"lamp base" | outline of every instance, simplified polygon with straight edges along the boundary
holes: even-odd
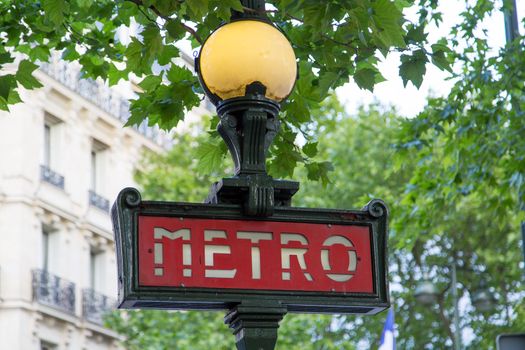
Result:
[[[291,198],[299,190],[299,182],[286,180],[275,180],[271,176],[264,174],[254,174],[225,178],[212,184],[208,197],[205,202],[211,204],[238,204],[243,206],[244,214],[252,216],[271,216],[275,206],[291,206]]]

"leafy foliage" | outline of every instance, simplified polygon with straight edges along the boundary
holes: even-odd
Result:
[[[400,348],[413,349],[451,348],[453,339],[453,302],[450,290],[451,263],[458,265],[459,294],[467,305],[461,311],[461,327],[475,335],[468,346],[483,349],[493,349],[496,334],[518,332],[523,328],[525,318],[519,264],[521,257],[517,227],[519,219],[515,211],[491,201],[500,189],[489,184],[465,194],[443,197],[438,189],[451,163],[445,155],[443,133],[439,133],[434,147],[424,146],[410,152],[401,151],[398,141],[405,137],[406,128],[416,120],[405,120],[392,111],[373,106],[361,109],[357,115],[348,117],[335,98],[330,98],[319,107],[321,112],[315,122],[304,130],[306,135],[319,131],[317,142],[304,144],[303,149],[313,160],[330,159],[335,163],[330,181],[323,186],[319,181],[308,181],[310,168],[300,167],[295,177],[300,180],[302,188],[294,198],[294,205],[312,207],[361,208],[372,198],[383,198],[389,205],[392,219],[389,236],[391,292],[398,332],[397,343]],[[284,318],[279,332],[277,349],[335,349],[372,348],[377,347],[384,320],[383,316],[326,316],[289,314]],[[195,176],[197,148],[175,147],[170,153],[146,163],[138,179],[144,186],[145,197],[182,201],[199,201],[203,199],[210,180]],[[206,329],[221,322],[221,314],[194,316],[192,328],[177,323],[179,313],[169,313],[170,323],[165,323],[162,315],[138,312],[114,316],[112,325],[129,337],[126,346],[145,338],[151,346],[163,347],[167,340],[152,331],[150,323],[157,325],[156,330],[179,328],[181,333],[198,332],[199,325]],[[424,276],[428,276],[437,286],[440,293],[436,305],[430,308],[418,304],[414,297],[414,290]],[[489,312],[477,312],[469,301],[484,282],[498,299],[495,309]],[[233,337],[222,328],[217,336],[224,334],[224,342],[217,340],[217,346],[233,347]],[[192,137],[184,135],[180,144],[193,145]],[[223,165],[213,176],[223,176],[220,172],[228,166]],[[197,341],[192,349],[205,348]],[[174,339],[188,335],[173,335]],[[182,350],[187,346],[177,343]]]
[[[131,104],[131,115],[127,125],[140,124],[146,117],[150,125],[156,124],[165,129],[170,129],[183,119],[187,111],[199,104],[202,97],[196,78],[188,69],[173,65],[174,59],[182,55],[174,42],[184,39],[190,39],[195,47],[199,47],[210,32],[229,19],[232,11],[254,11],[243,7],[240,0],[182,0],[176,1],[154,0],[20,0],[0,2],[0,26],[4,45],[0,47],[0,67],[13,61],[14,54],[21,53],[27,56],[21,74],[0,76],[0,109],[7,109],[9,104],[19,102],[17,87],[34,88],[39,86],[38,82],[30,77],[29,63],[47,62],[51,51],[60,51],[64,60],[81,62],[84,77],[106,79],[110,85],[134,75],[142,80],[140,94]],[[419,86],[429,60],[440,67],[446,66],[444,55],[446,47],[437,52],[431,52],[424,30],[426,18],[421,16],[421,23],[411,23],[403,15],[404,11],[417,6],[413,1],[399,0],[320,1],[314,0],[268,0],[269,7],[265,14],[287,34],[293,45],[300,64],[300,77],[295,90],[283,107],[286,132],[281,133],[272,150],[271,169],[276,176],[292,176],[296,165],[309,163],[309,156],[292,144],[301,127],[315,119],[319,103],[325,99],[331,90],[346,83],[352,77],[361,88],[372,90],[375,84],[384,80],[377,66],[379,59],[393,51],[401,51],[409,58],[399,69],[404,80]],[[309,164],[312,176],[326,182],[330,165],[321,163]],[[136,24],[139,30],[127,43],[119,32]]]
[[[469,305],[462,316],[462,327],[468,327],[474,330],[475,337],[470,344],[471,348],[492,349],[497,334],[519,331],[523,325],[525,314],[522,287],[522,254],[520,250],[520,221],[524,220],[525,189],[523,179],[525,175],[525,144],[524,93],[525,41],[522,35],[497,52],[487,44],[486,32],[478,30],[482,21],[509,3],[478,1],[469,6],[462,15],[465,20],[453,28],[448,39],[456,58],[455,84],[447,97],[430,99],[424,111],[414,119],[405,120],[397,137],[396,168],[401,169],[408,161],[417,163],[402,197],[401,205],[407,209],[399,212],[393,226],[396,231],[402,233],[396,248],[411,251],[414,259],[406,264],[399,260],[399,271],[404,271],[410,281],[426,273],[443,291],[433,312],[439,312],[445,332],[439,335],[426,333],[407,341],[406,346],[422,348],[442,337],[453,338],[450,318],[450,294],[446,292],[450,287],[450,265],[457,264],[461,296],[471,296],[481,285],[486,284],[499,300],[491,313],[481,313]],[[413,302],[409,295],[405,295],[402,309],[409,310]],[[407,322],[418,320],[417,315],[411,315]],[[423,311],[424,319],[429,317],[428,311]]]

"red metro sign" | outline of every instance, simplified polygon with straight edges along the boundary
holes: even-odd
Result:
[[[138,216],[138,252],[139,286],[156,286],[270,290],[373,293],[371,244],[371,231],[369,226],[298,223],[267,221],[221,220]]]
[[[120,193],[112,210],[119,277],[119,308],[188,309],[228,309],[242,302],[273,302],[283,306],[290,312],[352,313],[371,314],[382,311],[389,305],[386,263],[386,245],[387,209],[382,201],[373,200],[362,210],[355,211],[276,207],[273,215],[268,218],[245,217],[238,205],[142,201],[137,190],[127,188]]]

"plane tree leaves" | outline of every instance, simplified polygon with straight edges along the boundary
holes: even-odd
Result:
[[[173,128],[202,97],[197,81],[194,76],[168,74],[174,58],[180,57],[180,52],[173,42],[183,39],[191,40],[193,47],[198,48],[206,37],[224,21],[229,21],[232,10],[244,11],[240,0],[188,0],[174,1],[152,0],[20,0],[0,2],[0,22],[4,45],[0,50],[0,68],[16,54],[23,53],[25,62],[37,64],[48,61],[52,51],[61,51],[63,59],[81,63],[84,77],[107,80],[110,85],[133,76],[146,80],[150,76],[163,76],[158,86],[143,89],[131,103],[131,115],[127,125],[141,124],[147,118],[150,125],[156,124],[165,129]],[[377,66],[378,58],[398,50],[411,59],[422,47],[430,45],[426,36],[420,33],[427,19],[422,16],[421,23],[412,24],[405,19],[403,12],[419,5],[408,1],[379,0],[341,1],[337,0],[319,1],[314,0],[288,1],[269,0],[267,14],[290,38],[300,64],[300,77],[297,88],[283,107],[283,114],[289,116],[286,140],[279,134],[281,145],[272,159],[282,164],[273,168],[282,174],[292,174],[292,169],[285,169],[283,158],[290,156],[298,164],[308,162],[308,156],[292,145],[299,130],[314,120],[318,106],[333,89],[346,83],[353,77],[361,88],[372,90],[383,78]],[[442,68],[447,67],[447,50],[425,50],[428,60],[418,56],[416,61],[411,60],[400,74],[416,84],[420,81],[424,66],[428,61]],[[12,78],[4,78],[3,88],[10,90],[3,94],[3,108],[19,100],[8,96],[15,96],[16,87],[34,88],[39,85],[23,70]],[[135,34],[125,40],[117,34],[134,23],[138,26]],[[157,69],[158,65],[166,68],[161,75]]]
[[[519,332],[525,322],[522,282],[523,278],[523,260],[520,227],[525,218],[525,190],[523,180],[525,173],[525,100],[524,96],[525,36],[518,36],[498,51],[490,46],[485,33],[477,32],[482,22],[501,9],[501,2],[477,1],[462,14],[463,20],[453,28],[447,40],[450,46],[439,42],[431,46],[433,64],[448,71],[454,58],[454,84],[448,96],[429,99],[427,107],[417,117],[403,121],[396,139],[395,167],[400,170],[408,162],[416,162],[417,166],[408,180],[401,201],[402,206],[413,209],[400,211],[392,226],[393,230],[404,233],[396,248],[414,252],[414,266],[444,287],[449,281],[451,263],[457,264],[461,283],[460,295],[471,293],[482,283],[486,283],[498,299],[493,311],[481,313],[470,307],[462,316],[462,322],[472,328],[477,336],[468,344],[469,348],[491,349],[498,334]],[[408,55],[402,65],[406,72],[405,80],[418,81],[422,68],[414,63],[416,57]],[[435,342],[424,335],[410,343],[415,348],[424,348],[424,342],[431,344]],[[447,251],[447,257],[430,252],[429,248],[435,251]],[[443,310],[442,315],[449,318],[450,311]],[[442,302],[447,302],[447,294],[443,293]]]
[[[396,342],[402,349],[448,349],[453,341],[453,301],[450,291],[451,263],[457,264],[458,292],[465,305],[461,312],[461,326],[477,336],[465,342],[464,346],[492,350],[496,334],[520,332],[525,324],[523,293],[519,263],[522,257],[519,245],[520,235],[515,229],[521,218],[513,206],[515,194],[509,191],[510,186],[524,186],[522,154],[503,157],[512,175],[503,181],[490,182],[504,175],[501,167],[480,171],[485,165],[472,163],[463,165],[480,178],[487,177],[482,186],[463,180],[458,152],[451,152],[458,145],[446,146],[450,125],[428,131],[426,118],[431,118],[434,108],[443,120],[451,121],[458,116],[454,108],[445,108],[432,99],[422,118],[407,120],[384,107],[373,105],[362,108],[354,115],[347,115],[337,99],[331,96],[320,105],[315,127],[301,131],[308,136],[313,129],[324,130],[298,149],[293,147],[293,153],[280,150],[277,142],[275,152],[299,159],[302,153],[312,158],[307,164],[296,169],[294,179],[301,181],[301,189],[293,198],[294,207],[360,209],[372,198],[382,198],[388,205],[391,213],[388,237],[391,286],[391,300],[395,308],[398,331]],[[167,154],[148,156],[136,177],[146,199],[201,202],[206,196],[209,184],[231,174],[231,163],[227,164],[218,149],[223,144],[209,137],[203,128],[201,132],[177,135],[173,142],[184,147],[174,147]],[[233,348],[234,338],[222,323],[222,313],[182,312],[147,312],[139,311],[113,315],[111,326],[125,336],[126,348],[140,349],[145,347],[188,349]],[[280,324],[277,349],[377,349],[385,313],[376,316],[336,315],[287,315]],[[485,282],[498,299],[495,309],[489,312],[477,312],[468,301],[481,284]],[[414,298],[414,290],[426,274],[439,289],[438,302],[432,307],[420,305]],[[324,159],[332,159],[334,169],[330,173],[329,182],[324,183],[319,170],[328,165]],[[399,144],[409,130],[427,135],[420,143],[406,138],[406,144]],[[199,172],[198,154],[210,156],[209,164],[215,169]],[[484,137],[479,143],[491,143],[478,151],[484,152],[505,141],[500,138],[491,141]],[[460,132],[476,140],[476,129],[468,127]],[[286,125],[282,143],[293,136]],[[520,128],[516,128],[512,142],[519,143]],[[207,145],[201,154],[197,145]],[[282,173],[291,169],[283,163]],[[155,87],[155,80],[146,82]]]
[[[418,89],[423,81],[423,77],[426,71],[426,63],[428,60],[426,55],[422,50],[418,50],[412,55],[401,55],[401,64],[399,68],[399,72],[405,86],[407,85],[408,81],[412,82]]]
[[[18,82],[27,89],[42,87],[42,85],[37,79],[32,76],[32,72],[38,68],[37,65],[27,60],[22,60],[19,64],[15,77]]]

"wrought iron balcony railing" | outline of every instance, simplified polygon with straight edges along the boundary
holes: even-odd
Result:
[[[95,192],[91,190],[89,192],[89,204],[98,208],[106,212],[109,212],[109,200],[99,195]]]
[[[41,269],[36,269],[32,271],[33,275],[32,277],[33,281],[33,299],[41,304],[49,306],[70,314],[75,314],[75,284]]]
[[[97,292],[91,289],[83,289],[82,294],[83,313],[83,317],[87,320],[91,322],[99,325],[103,325],[103,319],[104,315],[112,310],[116,308],[116,300],[107,296]]]
[[[126,123],[130,115],[130,102],[116,91],[103,83],[99,81],[90,79],[83,79],[80,64],[76,63],[64,61],[61,57],[60,52],[52,52],[49,63],[42,63],[40,67],[42,71],[55,80],[69,88],[122,122]],[[172,137],[158,127],[149,127],[147,119],[139,125],[133,127],[138,132],[163,147],[168,148],[172,145]]]
[[[64,189],[64,176],[61,175],[57,173],[52,170],[47,166],[43,165],[41,165],[41,180],[49,183],[53,185],[62,189]]]

